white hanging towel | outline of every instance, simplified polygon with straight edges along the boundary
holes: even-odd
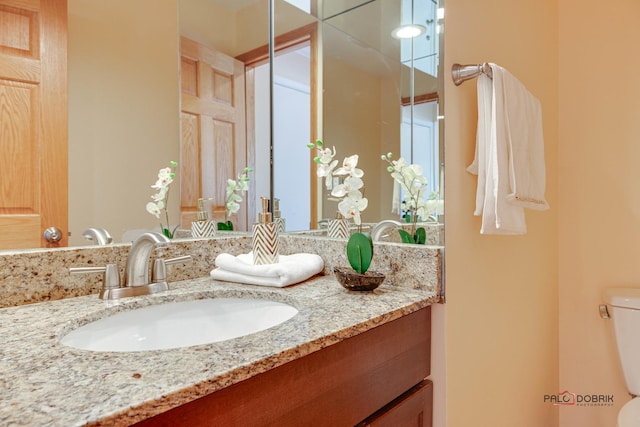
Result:
[[[466,169],[471,173],[478,175],[475,215],[482,216],[481,234],[525,234],[527,230],[524,215],[524,208],[543,210],[549,207],[544,197],[545,185],[545,171],[541,113],[540,103],[516,78],[503,68],[495,64],[490,64],[493,72],[493,80],[483,74],[478,77],[478,122],[475,157],[473,163]]]

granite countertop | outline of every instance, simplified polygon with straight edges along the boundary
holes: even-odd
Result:
[[[332,276],[318,276],[304,283],[283,289],[226,283],[204,278],[171,283],[169,292],[114,301],[103,301],[93,295],[0,309],[0,425],[53,425],[58,426],[99,425],[128,425],[186,403],[405,315],[437,301],[436,292],[383,285],[372,293],[349,292],[342,288]],[[239,297],[265,298],[290,304],[300,311],[290,320],[268,330],[222,342],[177,349],[122,353],[78,350],[60,344],[59,339],[72,329],[112,313],[157,303],[216,297]]]

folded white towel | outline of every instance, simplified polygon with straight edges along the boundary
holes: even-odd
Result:
[[[492,64],[493,80],[482,74],[478,78],[478,122],[475,158],[467,170],[478,175],[475,215],[482,215],[481,234],[525,234],[527,230],[524,215],[524,208],[547,209],[548,205],[544,198],[545,182],[545,172],[540,103],[518,80],[502,67]]]
[[[258,265],[253,265],[253,254],[251,253],[235,256],[224,253],[217,256],[215,262],[217,268],[211,271],[211,277],[218,280],[265,286],[283,287],[304,281],[310,277],[324,270],[324,262],[318,254],[303,253],[279,256],[279,262],[274,264]]]

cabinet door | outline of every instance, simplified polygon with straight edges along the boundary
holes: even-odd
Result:
[[[356,427],[432,427],[432,413],[433,385],[431,381],[425,380],[402,395],[360,424]]]

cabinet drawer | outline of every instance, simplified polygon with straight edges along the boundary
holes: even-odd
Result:
[[[358,427],[432,427],[432,421],[433,384],[429,380],[425,380],[406,392],[358,425]]]

